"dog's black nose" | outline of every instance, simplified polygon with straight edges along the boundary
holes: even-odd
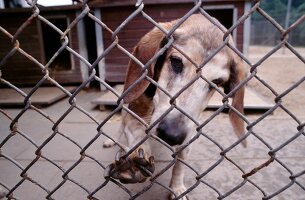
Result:
[[[184,124],[181,119],[182,118],[176,119],[171,119],[171,120],[164,118],[159,124],[157,128],[157,136],[171,146],[178,145],[182,144],[186,137],[186,132]]]

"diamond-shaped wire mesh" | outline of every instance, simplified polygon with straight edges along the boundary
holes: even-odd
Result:
[[[281,195],[290,189],[296,194],[288,199],[305,199],[304,138],[304,118],[297,116],[283,103],[286,96],[290,94],[305,81],[305,75],[295,81],[281,93],[276,92],[271,85],[258,74],[261,64],[283,47],[287,48],[304,66],[305,58],[289,42],[289,33],[305,21],[305,14],[285,29],[260,7],[260,1],[253,1],[250,10],[244,13],[227,31],[203,9],[204,1],[194,1],[194,5],[168,32],[144,11],[145,1],[137,1],[133,11],[115,30],[111,30],[102,20],[93,15],[86,1],[81,2],[80,12],[65,30],[61,30],[42,15],[36,1],[26,1],[31,7],[31,16],[23,20],[24,22],[16,32],[9,32],[0,26],[0,31],[11,44],[11,48],[0,61],[0,70],[10,66],[5,65],[16,54],[20,55],[41,71],[41,78],[27,94],[22,89],[6,80],[0,71],[0,80],[2,84],[14,90],[24,98],[24,106],[20,109],[0,109],[1,122],[0,161],[5,161],[0,168],[10,168],[6,171],[13,180],[0,179],[0,196],[9,199],[40,199],[34,191],[31,197],[33,188],[47,199],[119,199],[122,195],[125,199],[150,198],[155,199],[150,191],[156,192],[175,193],[163,180],[167,179],[169,171],[175,163],[180,162],[185,166],[187,177],[187,188],[182,194],[176,195],[176,200],[186,195],[198,199],[270,199]],[[147,140],[154,140],[170,157],[168,162],[162,161],[162,154],[156,171],[148,181],[133,187],[121,183],[117,180],[109,177],[105,179],[103,175],[107,166],[112,160],[107,162],[100,158],[109,154],[115,156],[115,149],[103,149],[101,141],[107,138],[123,149],[124,145],[109,126],[109,122],[117,121],[122,110],[134,116],[145,128],[147,135],[126,153],[126,157]],[[148,75],[148,67],[169,47],[174,48],[197,67],[199,71],[224,48],[228,47],[238,55],[248,67],[248,76],[227,95],[202,76],[195,77],[174,96],[170,94]],[[172,43],[176,40],[172,35],[177,28],[194,13],[199,13],[204,16],[224,33],[223,42],[208,58],[206,62],[198,66],[189,58],[188,52],[184,52]],[[242,52],[229,43],[229,35],[247,20],[255,11],[271,23],[281,34],[281,41],[254,64]],[[120,44],[120,33],[136,16],[140,16],[162,31],[169,40],[147,63],[142,63],[130,52]],[[153,124],[149,124],[124,104],[123,98],[139,82],[145,79],[153,83],[170,98],[171,105],[161,117]],[[143,75],[122,95],[96,74],[97,65],[113,50],[118,50],[143,68]],[[223,105],[200,121],[187,113],[174,102],[194,81],[206,81],[223,97]],[[111,42],[92,64],[73,49],[68,36],[86,16],[111,36]],[[252,80],[255,80],[273,94],[275,105],[256,119],[241,113],[229,104],[228,98]],[[24,50],[19,39],[28,26],[36,20],[48,26],[60,35],[61,46],[44,65],[29,50]],[[177,150],[173,148],[149,131],[172,110],[177,110],[195,124],[197,133]],[[89,77],[72,92],[66,89],[51,76],[50,66],[65,49],[79,62],[85,65],[89,73]],[[80,94],[91,81],[97,81],[116,96],[118,100],[117,107],[104,115],[101,120],[82,106],[83,101]],[[69,97],[64,106],[65,110],[59,110],[54,113],[48,113],[49,110],[37,107],[32,104],[31,97],[45,82],[49,82]],[[246,135],[235,142],[232,138],[225,144],[219,141],[219,137],[211,135],[215,126],[219,127],[218,131],[227,132],[221,123],[226,123],[221,113],[228,108],[232,110],[246,123]],[[292,127],[282,141],[274,138],[283,136],[275,132],[273,138],[266,138],[260,134],[260,129],[274,112],[281,109],[292,122],[287,125]],[[84,125],[83,133],[77,140],[72,130],[63,126],[73,114],[80,116],[82,121],[91,123],[89,128]],[[239,160],[236,154],[248,156],[247,149],[240,147],[242,141],[250,138],[256,142],[258,157],[262,153],[263,157],[251,161],[251,157]],[[18,143],[27,143],[30,147],[30,162],[26,161],[19,155],[13,155],[10,149],[18,147]],[[181,159],[176,155],[190,145],[195,146],[191,157],[195,157],[196,162],[189,162]],[[292,148],[303,152],[302,157],[291,160],[279,155],[286,148]],[[35,130],[49,133],[44,137],[40,137],[35,133],[28,132],[33,115],[42,120],[34,123]],[[70,160],[63,162],[60,157],[69,151],[73,155]],[[275,146],[272,139],[279,141]],[[59,158],[54,152],[60,152]],[[278,126],[275,122],[271,126]],[[91,168],[87,168],[90,162]]]

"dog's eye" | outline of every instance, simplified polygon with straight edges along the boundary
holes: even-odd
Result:
[[[218,86],[222,85],[224,82],[224,80],[222,78],[218,78],[211,81]]]
[[[183,68],[183,63],[181,58],[175,57],[170,57],[171,66],[174,72],[178,74],[182,72]]]

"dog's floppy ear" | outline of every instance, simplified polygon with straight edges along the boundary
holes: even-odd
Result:
[[[242,60],[238,57],[236,55],[230,65],[230,76],[229,81],[225,84],[224,89],[225,93],[227,94],[240,84],[241,82],[245,77],[245,73]],[[241,138],[245,133],[244,121],[232,110],[230,110],[229,113],[229,117],[233,127],[234,131],[238,137],[239,138]],[[238,111],[243,114],[244,114],[244,98],[245,88],[241,86],[233,95],[232,106]],[[246,140],[242,140],[242,144],[245,148],[247,144]]]
[[[154,28],[149,32],[141,38],[141,39],[135,47],[133,51],[133,55],[144,65],[156,54],[159,49],[165,45],[165,35],[162,31],[157,28]],[[137,79],[141,77],[144,72],[141,67],[137,64],[131,59],[130,59],[127,70],[124,87],[125,92]],[[129,103],[136,99],[143,94],[150,84],[149,80],[144,79],[141,81],[130,90],[124,98],[124,103]],[[148,69],[148,76],[156,80],[155,69],[155,64],[162,65],[165,58],[164,54],[159,57],[155,63],[154,61]],[[169,30],[171,24],[165,22],[162,26]],[[164,60],[160,63],[160,57]]]

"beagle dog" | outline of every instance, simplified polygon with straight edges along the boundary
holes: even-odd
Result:
[[[172,33],[173,43],[167,49],[162,47],[168,44],[169,40],[161,30],[156,27],[142,37],[133,50],[133,54],[143,65],[150,61],[148,69],[146,77],[134,85],[135,81],[143,77],[144,69],[131,59],[128,66],[124,89],[125,93],[124,102],[128,104],[128,109],[134,113],[122,111],[122,132],[126,135],[128,148],[134,150],[127,155],[122,150],[117,153],[115,161],[106,168],[105,177],[118,179],[123,183],[136,183],[143,182],[153,175],[155,167],[151,149],[148,138],[155,136],[174,148],[182,145],[193,137],[197,132],[195,123],[187,115],[197,120],[200,114],[206,107],[216,87],[222,87],[227,94],[238,85],[245,77],[242,60],[226,45],[202,67],[198,67],[219,47],[223,44],[224,33],[201,14],[193,14]],[[243,114],[244,87],[241,87],[232,94],[232,105],[235,109],[229,111],[229,117],[236,135],[241,139],[244,134],[244,122],[235,111]],[[187,189],[184,185],[184,163],[177,161],[173,168],[170,187],[175,193],[170,195],[171,199],[177,198],[187,199],[186,195],[180,195]],[[177,154],[179,159],[186,160],[190,150],[189,145]],[[168,32],[178,22],[176,20],[166,23],[159,23]],[[145,121],[149,126],[145,126],[134,114]],[[160,55],[153,62],[149,60],[156,55]],[[229,43],[233,46],[233,40],[229,35]],[[242,144],[246,147],[246,141],[242,139]],[[164,52],[158,53],[161,48]]]

